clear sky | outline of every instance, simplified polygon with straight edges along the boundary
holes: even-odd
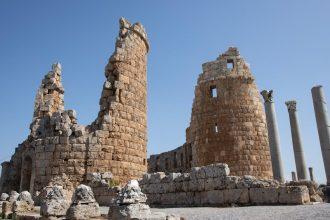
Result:
[[[295,168],[288,114],[284,101],[295,98],[298,103],[298,114],[307,165],[314,167],[316,180],[324,182],[325,176],[316,126],[310,89],[315,85],[322,84],[330,103],[330,52],[330,1],[313,0],[239,1],[232,0],[174,1],[142,1],[86,1],[80,0],[34,1],[0,0],[0,104],[0,161],[8,160],[18,144],[27,137],[32,116],[34,97],[42,78],[50,69],[53,62],[58,61],[62,63],[63,71],[63,84],[65,88],[65,104],[67,109],[76,109],[80,123],[88,124],[94,120],[99,108],[98,103],[104,79],[104,67],[114,48],[115,39],[118,33],[118,19],[123,16],[133,22],[139,21],[146,27],[151,45],[148,66],[148,126],[149,132],[148,154],[154,154],[173,149],[183,144],[185,140],[185,130],[189,123],[195,84],[203,62],[214,60],[230,46],[237,46],[254,73],[259,89],[273,89],[280,132],[282,154],[287,178],[291,178],[290,172]]]

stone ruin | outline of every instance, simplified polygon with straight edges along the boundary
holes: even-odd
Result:
[[[149,206],[206,206],[304,204],[312,202],[322,202],[325,196],[315,182],[306,180],[306,168],[299,133],[296,113],[288,106],[292,128],[294,149],[299,149],[296,158],[297,170],[302,169],[296,181],[284,182],[279,147],[278,135],[272,96],[272,91],[263,91],[267,116],[266,118],[258,90],[248,64],[241,58],[237,48],[231,47],[214,61],[203,64],[203,73],[199,76],[194,98],[190,124],[186,131],[186,143],[174,150],[149,157],[147,171],[146,76],[146,65],[149,46],[145,30],[140,23],[132,24],[122,18],[114,52],[105,68],[105,79],[100,100],[100,110],[94,122],[87,126],[79,125],[75,110],[64,110],[64,90],[61,82],[62,66],[58,63],[53,64],[50,72],[46,74],[36,95],[34,112],[29,135],[26,140],[17,147],[10,161],[2,163],[2,171],[0,181],[0,204],[3,217],[23,218],[27,213],[35,211],[34,205],[40,206],[41,219],[87,219],[100,217],[99,205],[110,206],[108,219],[181,219],[175,216],[167,216],[163,213],[152,213]],[[323,156],[328,178],[330,176],[327,162],[330,155],[326,150],[330,144],[329,139],[330,133],[324,130],[329,124],[326,113],[325,99],[319,86],[312,90]],[[129,182],[123,189],[119,187]],[[329,195],[329,187],[325,187]]]
[[[230,47],[228,51],[218,57],[216,61],[208,62],[203,64],[203,73],[199,76],[197,84],[195,88],[195,97],[193,103],[190,126],[186,129],[186,142],[183,146],[171,151],[156,155],[152,155],[148,162],[148,172],[181,172],[188,171],[193,167],[204,166],[215,163],[227,163],[231,170],[232,174],[237,176],[250,175],[260,178],[273,179],[272,167],[268,142],[267,124],[262,102],[253,76],[248,65],[241,57],[236,47]]]
[[[64,109],[64,89],[61,82],[62,74],[62,66],[58,63],[53,64],[51,70],[46,74],[36,95],[33,118],[30,128],[30,133],[26,140],[17,147],[10,161],[2,163],[2,173],[0,181],[0,192],[21,191],[28,191],[35,195],[48,185],[52,179],[66,175],[74,187],[87,182],[88,175],[94,173],[111,173],[113,181],[119,185],[124,184],[129,180],[141,177],[147,170],[147,140],[146,101],[147,89],[146,66],[149,47],[147,36],[143,26],[139,23],[131,24],[123,17],[120,21],[120,28],[119,35],[116,41],[115,51],[111,56],[105,68],[105,79],[100,100],[100,110],[94,122],[87,126],[78,125],[76,111]]]

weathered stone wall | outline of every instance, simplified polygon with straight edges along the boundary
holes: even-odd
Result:
[[[235,176],[229,176],[229,169],[227,164],[213,164],[203,167],[193,167],[190,173],[170,173],[167,175],[162,172],[145,174],[139,183],[143,192],[147,195],[149,205],[156,206],[226,206],[235,204],[238,205],[258,205],[293,204],[304,204],[310,202],[310,198],[309,191],[306,185],[302,184],[298,184],[289,186],[282,184],[275,180],[259,179],[252,176],[245,176],[241,177]]]
[[[120,22],[120,31],[116,42],[115,51],[110,58],[105,70],[106,80],[104,84],[100,101],[100,110],[97,118],[91,125],[83,126],[78,124],[75,110],[64,110],[64,90],[61,82],[62,68],[59,63],[54,64],[51,71],[44,78],[36,96],[33,120],[30,127],[31,132],[27,139],[17,148],[9,163],[4,163],[4,171],[9,175],[2,175],[0,183],[0,191],[7,192],[14,189],[18,191],[27,190],[31,192],[39,191],[56,177],[65,173],[75,187],[86,181],[87,174],[97,172],[103,173],[112,172],[114,181],[120,184],[125,183],[129,180],[141,177],[147,170],[146,158],[147,136],[146,105],[147,81],[146,76],[147,55],[149,47],[147,37],[143,26],[138,23],[132,25],[126,20],[122,18]]]
[[[192,162],[193,166],[203,166],[214,163],[219,162],[228,164],[233,174],[239,176],[248,175],[252,175],[257,177],[271,179],[272,175],[270,152],[268,144],[268,135],[264,110],[259,93],[248,65],[241,57],[237,49],[231,47],[227,52],[219,56],[217,60],[203,64],[203,73],[199,76],[197,85],[195,88],[195,96],[193,104],[190,125],[186,132],[186,143],[191,144],[192,148]],[[164,169],[161,167],[156,171],[172,171],[172,169]],[[172,153],[168,158],[169,161],[175,160]],[[158,155],[149,158],[152,162]]]
[[[192,156],[192,152],[191,145],[189,144],[185,144],[180,147],[168,152],[166,152],[156,155],[151,155],[151,156],[148,161],[148,172],[156,172],[160,170],[167,172],[183,172],[191,169]]]

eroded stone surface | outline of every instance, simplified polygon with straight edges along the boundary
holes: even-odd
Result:
[[[276,180],[262,179],[247,175],[242,177],[234,176],[229,176],[229,170],[227,165],[223,164],[217,164],[204,167],[198,167],[192,168],[190,173],[170,173],[165,175],[164,173],[146,173],[140,181],[142,192],[147,194],[147,203],[154,206],[173,206],[177,207],[188,206],[211,206],[248,205],[267,205],[290,204],[304,204],[310,201],[321,201],[317,191],[315,183],[308,181],[303,181],[295,183],[281,183]]]
[[[108,217],[109,219],[126,220],[132,219],[139,220],[164,220],[168,219],[179,220],[180,218],[173,216],[167,216],[163,213],[152,213],[150,209],[149,205],[146,204],[146,195],[141,192],[141,189],[137,180],[130,180],[124,188],[121,189],[116,200],[116,203],[111,206],[109,210]]]
[[[68,211],[67,212],[67,218],[70,219],[88,219],[102,215],[100,213],[99,205],[96,201],[93,194],[92,189],[88,186],[81,184],[76,189],[74,193],[71,205]]]
[[[45,187],[40,194],[44,195],[42,199],[40,209],[40,213],[42,216],[49,217],[53,216],[54,217],[60,217],[65,216],[68,209],[70,205],[70,203],[65,196],[65,194],[62,186],[47,186],[49,187]]]
[[[190,125],[186,130],[186,143],[182,146],[171,151],[162,153],[158,155],[152,155],[149,160],[148,169],[149,172],[186,172],[192,167],[199,167],[220,162],[227,163],[231,170],[231,174],[236,176],[251,175],[259,178],[268,179],[272,179],[272,171],[267,128],[265,113],[259,93],[249,66],[240,55],[238,49],[234,47],[230,47],[226,52],[222,54],[214,61],[208,62],[203,64],[203,73],[199,75],[197,85],[195,88],[195,96],[192,109]],[[197,175],[203,175],[203,172],[197,172]]]
[[[86,183],[86,174],[100,173],[102,179],[100,183],[102,187],[108,184],[107,180],[113,179],[110,185],[122,185],[131,179],[141,178],[147,169],[147,113],[147,79],[146,68],[149,45],[146,33],[143,26],[139,23],[131,24],[126,19],[121,19],[118,37],[116,39],[115,50],[109,59],[104,72],[106,78],[104,84],[99,102],[100,107],[97,118],[88,126],[78,125],[77,114],[74,110],[64,110],[64,89],[62,83],[62,66],[59,62],[53,64],[50,71],[44,76],[36,96],[33,118],[30,127],[30,133],[27,139],[19,145],[10,161],[2,163],[3,167],[0,185],[0,192],[8,192],[12,190],[21,191],[30,190],[35,196],[55,178],[66,174],[73,187],[76,187],[82,183]],[[97,196],[103,197],[112,193],[106,192]]]

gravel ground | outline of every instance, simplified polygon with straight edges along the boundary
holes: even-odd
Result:
[[[218,208],[205,207],[197,208],[153,208],[152,211],[159,212],[164,212],[168,214],[174,214],[183,217],[188,220],[266,220],[303,220],[307,219],[320,220],[330,220],[330,203],[322,203],[318,204],[311,205],[289,206],[260,206],[240,207]]]

